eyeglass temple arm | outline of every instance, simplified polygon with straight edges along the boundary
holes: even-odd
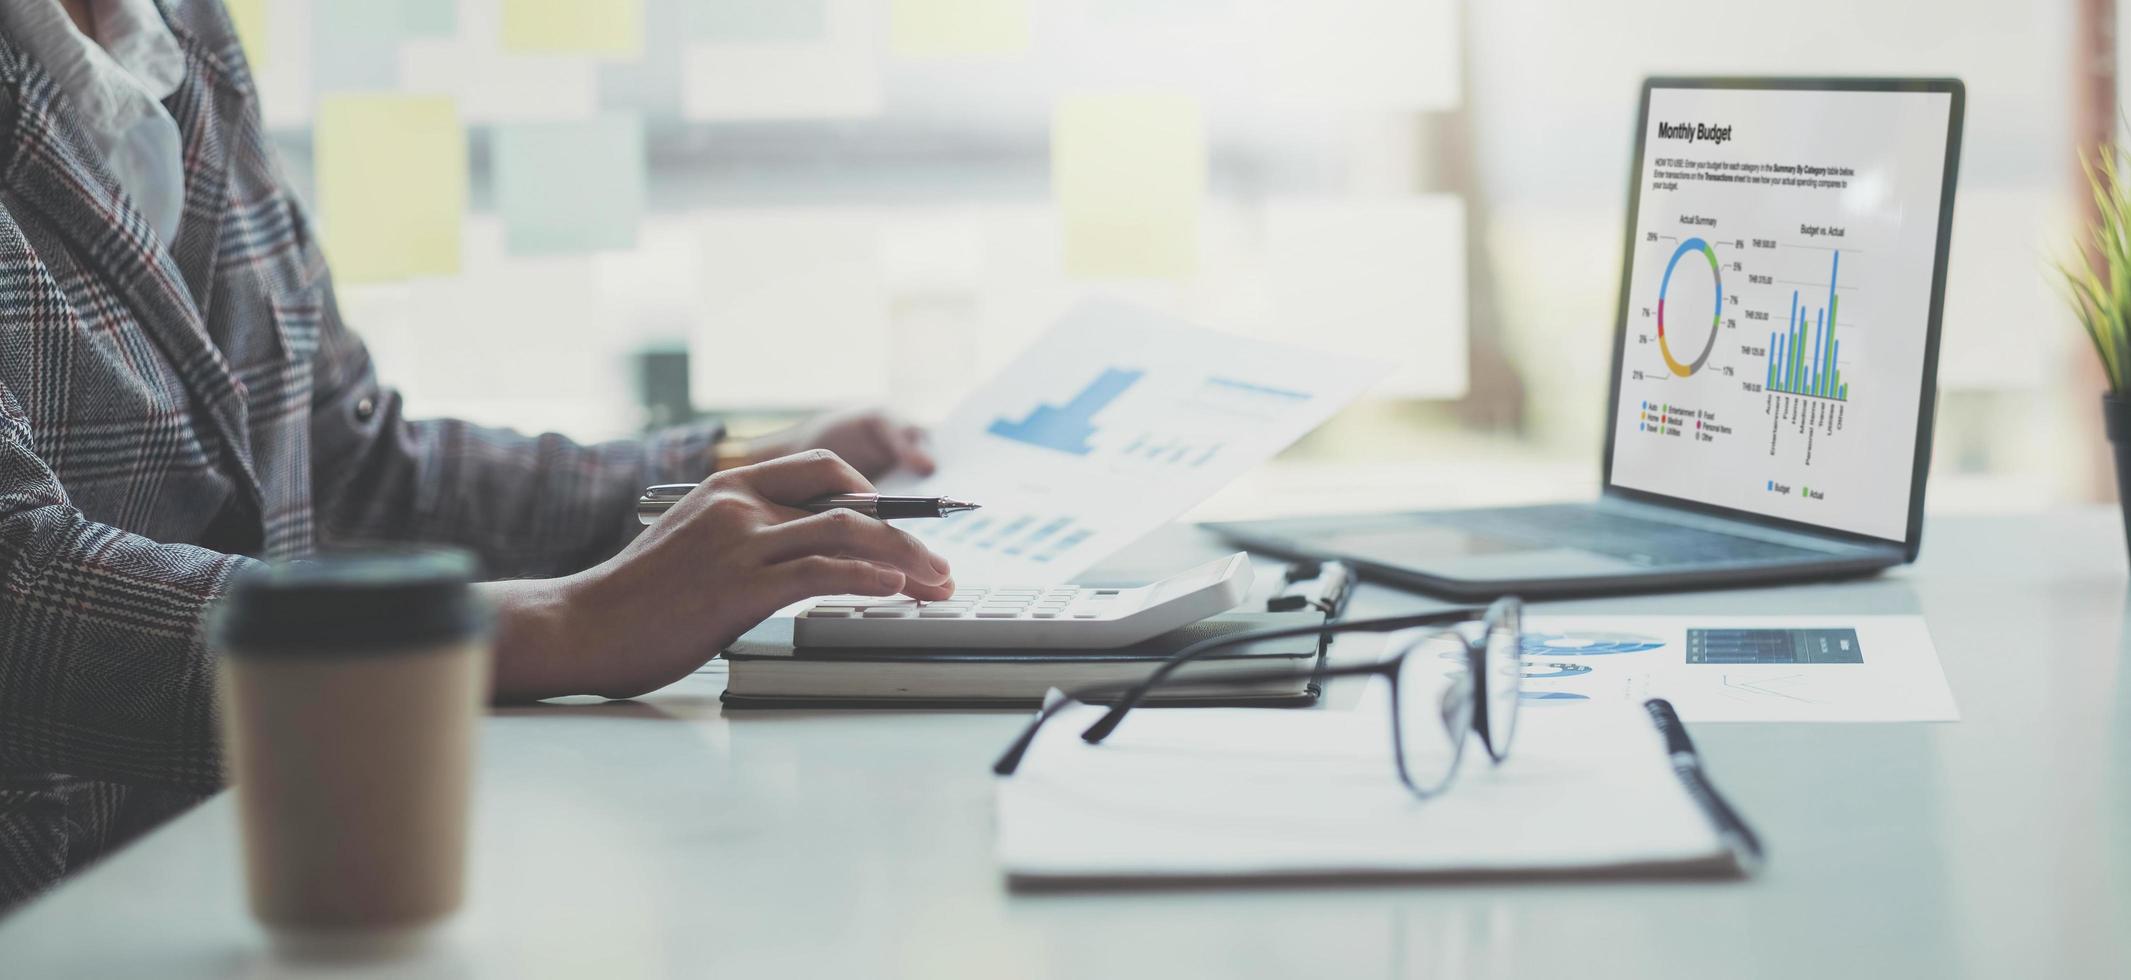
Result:
[[[1046,699],[1038,713],[992,767],[995,775],[1004,776],[1012,775],[1017,769],[1043,724],[1059,711],[1077,702],[1072,696],[1063,696]]]
[[[1030,748],[1039,729],[1057,713],[1064,708],[1122,688],[1112,687],[1079,690],[1047,701],[1023,731],[994,764],[993,770],[996,775],[1005,776],[1013,774]],[[1292,669],[1270,669],[1220,674],[1213,683],[1244,685],[1284,679],[1305,675],[1321,677],[1338,677],[1382,673],[1386,665],[1372,662],[1323,668],[1315,671],[1300,671]]]
[[[1097,745],[1117,728],[1126,714],[1143,700],[1151,690],[1186,663],[1207,653],[1227,647],[1268,640],[1301,636],[1364,632],[1385,632],[1470,619],[1482,613],[1478,610],[1460,608],[1429,613],[1356,620],[1312,626],[1248,631],[1203,640],[1180,651],[1114,703],[1110,710],[1081,734],[1082,740]]]

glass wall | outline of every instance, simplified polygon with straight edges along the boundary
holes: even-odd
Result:
[[[1960,75],[1971,95],[1947,316],[1934,506],[2038,507],[2079,495],[2087,446],[2067,419],[2093,405],[2069,384],[2077,334],[2044,273],[2068,235],[2070,4],[1802,2],[1762,18],[1734,5],[1392,0],[231,0],[256,63],[270,125],[322,226],[348,315],[415,410],[599,439],[702,411],[761,426],[814,408],[868,401],[931,417],[1084,296],[1113,295],[1233,332],[1368,353],[1398,366],[1371,396],[1201,513],[1559,498],[1596,487],[1637,82],[1647,73]]]

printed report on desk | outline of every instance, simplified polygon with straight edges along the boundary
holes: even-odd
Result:
[[[1894,540],[1904,538],[1921,392],[1951,96],[1929,92],[1685,89],[1651,91],[1630,263],[1612,477],[1621,486]]]
[[[1090,301],[1073,310],[932,430],[939,471],[929,479],[891,478],[880,485],[885,492],[963,495],[983,503],[983,510],[903,526],[952,562],[958,584],[1043,584],[1066,581],[1202,500],[1318,426],[1391,368],[1385,360],[1317,352],[1212,331],[1116,302]]]

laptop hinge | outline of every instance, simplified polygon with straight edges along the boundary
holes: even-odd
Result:
[[[1869,550],[1873,545],[1852,539],[1764,526],[1747,520],[1699,513],[1678,507],[1635,500],[1616,494],[1608,493],[1601,496],[1598,505],[1601,509],[1635,517],[1789,546],[1825,551],[1846,551]],[[1900,550],[1901,542],[1881,542],[1887,548]]]

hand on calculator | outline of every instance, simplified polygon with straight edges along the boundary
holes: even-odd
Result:
[[[956,590],[947,563],[909,533],[846,508],[810,514],[802,505],[827,494],[873,492],[872,483],[831,452],[814,451],[717,473],[687,494],[615,556],[590,569],[558,579],[488,583],[487,597],[510,612],[499,625],[495,698],[507,702],[583,693],[625,698],[659,688],[691,672],[753,626],[795,601],[826,594],[904,595],[945,600]]]
[[[1130,588],[1048,587],[962,587],[946,600],[886,599],[846,596],[823,598],[803,610],[794,622],[796,647],[1075,648],[1111,648],[1143,641],[1235,607],[1248,596],[1253,574],[1247,555],[1238,553],[1152,584]]]

